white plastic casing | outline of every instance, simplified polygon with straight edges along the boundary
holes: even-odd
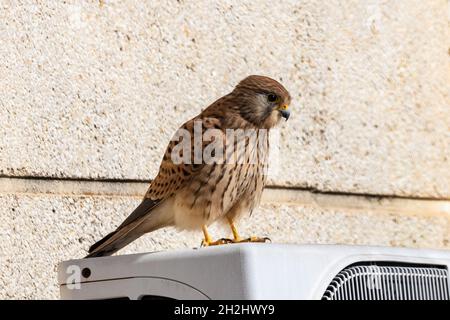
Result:
[[[155,296],[179,299],[321,299],[328,285],[341,270],[352,264],[367,261],[384,261],[420,264],[433,264],[450,267],[450,251],[438,250],[359,246],[325,245],[248,244],[234,244],[202,248],[85,259],[67,261],[60,264],[58,270],[58,281],[62,299],[105,299],[122,298],[139,299],[144,296]]]

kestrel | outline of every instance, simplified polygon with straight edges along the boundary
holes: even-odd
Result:
[[[151,182],[142,202],[125,220],[117,229],[90,247],[88,257],[95,257],[111,255],[146,233],[168,226],[174,226],[180,229],[202,229],[204,234],[203,246],[207,246],[233,242],[253,241],[262,242],[266,239],[254,237],[241,239],[233,222],[245,213],[250,214],[259,202],[267,178],[269,141],[268,131],[280,122],[281,118],[288,119],[290,114],[288,108],[291,98],[287,90],[278,82],[268,77],[252,75],[239,82],[233,91],[214,102],[201,113],[181,126],[167,147],[157,175]],[[206,227],[218,220],[229,222],[233,236],[233,240],[221,239],[213,242]]]

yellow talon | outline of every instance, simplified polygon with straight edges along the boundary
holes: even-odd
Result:
[[[254,236],[244,239],[241,238],[236,228],[232,219],[231,218],[227,218],[233,235],[233,239],[222,238],[218,240],[213,241],[207,229],[207,226],[205,225],[202,226],[202,230],[204,235],[204,238],[201,244],[202,247],[212,246],[233,243],[255,242],[259,242],[264,243],[270,241],[270,239],[266,237],[263,238],[259,237],[254,237]]]
[[[212,240],[211,236],[210,236],[206,225],[203,225],[202,229],[204,234],[204,239],[201,244],[202,247],[212,246],[219,245],[227,244],[232,242],[232,240],[224,238],[214,241]]]
[[[203,225],[202,230],[204,234],[204,238],[203,243],[204,243],[208,244],[212,242],[212,239],[208,232],[207,227],[206,225]]]
[[[234,243],[251,242],[265,242],[269,241],[270,243],[270,239],[266,237],[262,238],[253,236],[246,239],[242,239],[239,235],[232,219],[231,218],[227,218],[231,228],[233,234],[233,238],[232,242]]]
[[[239,242],[241,241],[241,237],[239,235],[232,219],[231,218],[227,218],[231,228],[233,235],[233,242]]]

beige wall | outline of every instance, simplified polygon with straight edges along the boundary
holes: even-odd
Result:
[[[292,117],[281,129],[278,167],[271,179],[260,209],[241,223],[242,232],[269,235],[274,242],[307,243],[339,243],[450,248],[450,27],[449,2],[445,0],[351,1],[229,1],[216,4],[209,1],[124,1],[65,1],[68,3],[0,0],[0,7],[0,298],[58,298],[55,269],[60,260],[83,256],[90,243],[112,229],[133,209],[158,167],[163,149],[177,127],[218,97],[230,91],[239,80],[250,74],[264,74],[280,80],[290,91],[294,99]],[[166,229],[144,237],[122,252],[146,251],[198,246],[202,235]],[[225,230],[213,229],[216,235],[227,235]]]

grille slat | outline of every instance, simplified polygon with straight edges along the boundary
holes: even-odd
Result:
[[[341,271],[332,281],[323,295],[323,300],[449,300],[450,296],[449,289],[448,269],[437,266],[422,266],[418,267],[414,266],[389,266],[367,265],[359,265],[357,266],[350,266]]]

